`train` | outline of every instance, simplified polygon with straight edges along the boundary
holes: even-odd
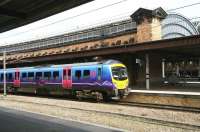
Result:
[[[126,66],[119,61],[115,60],[100,60],[102,61],[89,62],[69,64],[38,66],[32,67],[10,68],[6,69],[6,83],[7,91],[12,93],[23,92],[28,92],[37,94],[41,93],[52,94],[60,94],[58,93],[74,96],[80,99],[86,97],[93,97],[98,100],[107,100],[111,98],[121,98],[128,95],[128,90],[129,82],[127,70]],[[0,87],[2,91],[4,81],[4,72],[2,68],[0,71]]]

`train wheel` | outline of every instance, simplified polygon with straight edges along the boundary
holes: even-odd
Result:
[[[124,90],[120,90],[119,93],[119,95],[120,99],[124,98],[125,92]]]
[[[13,88],[13,93],[16,95],[18,93],[18,89],[17,88]]]
[[[99,102],[103,101],[103,94],[100,92],[96,92],[96,101]]]
[[[7,92],[9,92],[15,95],[16,95],[18,91],[17,88],[13,87],[12,87],[10,88],[9,88]]]
[[[81,91],[76,91],[76,97],[80,102],[82,100],[83,96],[83,92]]]
[[[107,102],[110,101],[110,98],[107,93],[103,93],[103,101]]]

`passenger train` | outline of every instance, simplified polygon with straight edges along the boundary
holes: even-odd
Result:
[[[126,66],[120,62],[116,60],[105,60],[103,61],[91,62],[83,63],[69,64],[57,65],[41,66],[31,67],[15,68],[11,68],[6,70],[6,78],[7,90],[13,92],[19,92],[44,93],[53,94],[57,93],[68,94],[75,96],[78,98],[89,97],[94,97],[98,100],[103,99],[107,99],[113,97],[120,97],[124,96],[127,92],[129,81]],[[1,68],[0,73],[0,87],[3,88],[4,76],[3,70]]]

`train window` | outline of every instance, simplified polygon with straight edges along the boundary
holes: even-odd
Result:
[[[46,80],[50,80],[51,78],[51,72],[44,72],[44,79]]]
[[[15,74],[15,80],[19,80],[20,75],[19,71],[16,71]]]
[[[71,77],[71,70],[68,70],[68,77]]]
[[[67,78],[67,72],[65,68],[63,71],[63,79],[66,80]]]
[[[71,80],[71,69],[64,69],[63,72],[63,79],[66,80]]]
[[[8,81],[12,81],[13,79],[12,73],[8,73]]]
[[[101,72],[102,72],[100,67],[99,69],[98,67],[98,80],[101,80]]]
[[[53,79],[56,80],[59,78],[59,72],[58,71],[54,71],[53,74]]]
[[[27,77],[27,73],[22,73],[22,79],[26,79]]]
[[[42,78],[42,72],[36,72],[36,79],[38,80]]]
[[[5,80],[4,79],[4,74],[2,72],[1,77],[1,81]]]
[[[28,72],[28,78],[29,80],[33,80],[34,78],[34,72]]]
[[[6,79],[8,82],[8,73],[6,73]]]
[[[75,72],[75,76],[79,81],[81,77],[81,70],[76,70]]]
[[[6,80],[8,80],[8,73],[6,73]]]
[[[64,71],[67,71],[67,73],[65,73],[64,79],[71,80],[71,69],[68,69]]]
[[[89,78],[90,76],[90,70],[84,70],[83,73],[83,77],[85,78]]]

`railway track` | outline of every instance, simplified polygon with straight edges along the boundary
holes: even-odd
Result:
[[[171,105],[156,104],[144,103],[133,102],[121,101],[112,100],[108,102],[97,102],[99,103],[107,104],[112,105],[131,106],[129,107],[142,107],[147,108],[160,109],[167,110],[180,111],[187,112],[200,113],[200,108],[190,107],[177,106]],[[73,101],[86,102],[96,102],[95,100],[88,99],[84,99],[80,101],[80,100],[70,97],[63,96],[59,96],[39,95],[23,93],[19,93],[17,94],[24,96],[28,96],[26,95],[33,97],[49,98],[56,99],[65,99]]]
[[[119,105],[126,106],[141,107],[149,108],[158,109],[169,110],[178,111],[191,112],[196,113],[200,113],[200,108],[190,107],[176,106],[170,105],[154,104],[146,103],[130,102],[123,102],[117,101],[113,101],[108,104]]]
[[[43,103],[31,102],[23,100],[8,99],[8,98],[4,100],[13,101],[20,103],[30,104],[30,103],[34,105],[39,105],[48,106],[54,108],[61,108],[73,110],[87,112],[96,114],[100,114],[110,116],[117,116],[117,117],[129,119],[140,122],[145,123],[158,125],[165,126],[172,128],[179,128],[184,130],[199,131],[200,131],[200,125],[196,125],[187,123],[177,122],[164,120],[152,118],[140,116],[128,115],[129,114],[116,113],[104,111],[95,110],[91,110],[79,108],[68,107],[61,105],[53,104]],[[164,108],[160,106],[156,106],[151,104],[152,105],[142,104],[135,103],[131,104],[126,102],[121,102],[113,103],[113,102],[110,104],[115,105],[122,105],[131,106],[144,107],[153,108],[166,109],[171,109],[173,108],[171,107],[166,107]],[[200,112],[196,110],[191,110],[189,111],[196,112]],[[172,109],[177,110],[179,110],[179,108],[175,108],[175,107]],[[183,110],[182,108],[181,110]]]

